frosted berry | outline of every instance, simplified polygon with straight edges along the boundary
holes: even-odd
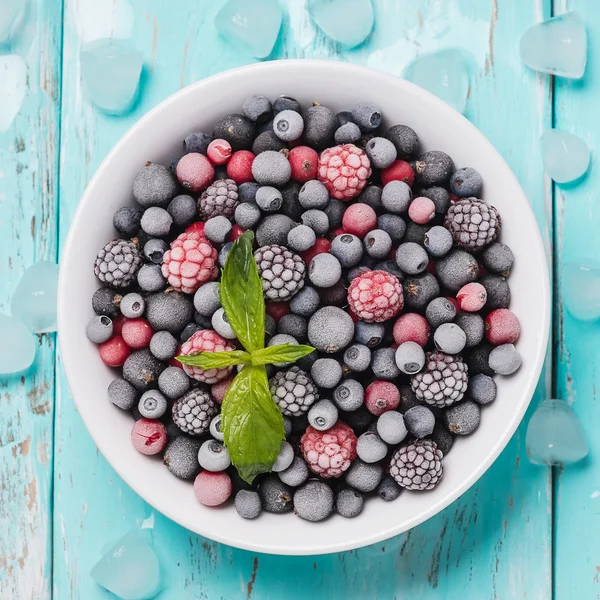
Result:
[[[508,344],[516,342],[520,334],[520,322],[516,315],[508,309],[501,308],[494,310],[488,314],[485,320],[485,335],[487,340],[494,345]]]
[[[427,407],[423,405],[417,405],[404,412],[404,422],[409,433],[416,438],[422,438],[432,434],[435,424],[435,417],[432,411]],[[464,402],[457,405],[458,406],[464,404]],[[452,410],[453,407],[447,410]]]
[[[418,344],[412,341],[406,341],[399,345],[395,353],[395,362],[400,371],[408,375],[412,375],[420,371],[424,366],[426,357],[422,347]]]
[[[365,147],[365,151],[367,154],[373,167],[381,169],[384,169],[390,166],[396,159],[397,155],[397,151],[393,143],[388,139],[381,137],[375,137],[368,141]]]
[[[216,122],[212,133],[213,139],[224,139],[228,141],[234,150],[242,150],[250,147],[255,136],[256,128],[254,122],[244,115],[238,114],[227,114]]]
[[[370,366],[371,360],[371,351],[366,345],[356,343],[347,348],[343,357],[345,371],[363,372]]]
[[[430,332],[430,328],[428,322],[423,316],[416,313],[405,313],[398,318],[393,327],[393,335],[395,343],[399,345],[409,341],[414,342],[423,347],[428,343]]]
[[[358,236],[349,233],[345,233],[337,236],[332,240],[330,250],[331,254],[338,259],[341,265],[346,268],[351,267],[359,263],[363,256],[363,246]]]
[[[300,456],[296,456],[288,468],[278,473],[279,479],[285,484],[292,487],[297,487],[303,484],[308,478],[310,473],[307,465],[304,459]]]
[[[412,191],[408,184],[402,181],[393,180],[387,183],[382,190],[381,199],[382,205],[389,213],[396,214],[403,213],[407,211],[412,200]]]
[[[448,354],[456,354],[462,351],[466,344],[466,334],[456,323],[444,323],[437,328],[434,334],[434,343],[437,349]]]
[[[218,179],[204,191],[200,197],[198,205],[201,214],[207,219],[220,215],[230,218],[233,217],[236,208],[238,204],[238,190],[236,182],[232,179]]]
[[[212,472],[205,470],[198,474],[194,482],[194,494],[199,503],[208,506],[218,506],[224,503],[230,497],[232,490],[232,484],[230,476],[224,472]]]
[[[144,417],[150,419],[159,419],[164,415],[168,407],[167,399],[157,390],[147,390],[141,397],[139,401],[138,408],[139,413]]]
[[[114,214],[113,219],[113,225],[119,234],[126,238],[134,237],[139,231],[142,213],[139,209],[128,206],[119,208]]]
[[[222,404],[222,402],[229,387],[235,378],[235,374],[232,374],[220,380],[213,384],[211,388],[211,393],[213,398],[218,404]]]
[[[319,254],[328,253],[331,247],[331,242],[325,238],[317,237],[317,238],[313,246],[308,250],[300,253],[301,258],[304,260],[305,264],[310,264],[313,258]],[[292,226],[293,228],[293,221]]]
[[[310,481],[295,491],[293,499],[295,511],[297,515],[303,519],[313,522],[321,521],[326,518],[333,512],[334,504],[334,494],[330,486],[323,482],[317,481]]]
[[[487,299],[485,308],[488,310],[492,310],[500,308],[509,308],[511,297],[511,292],[508,283],[505,278],[499,275],[490,274],[486,274],[478,280],[484,287],[487,293]]]
[[[315,180],[317,176],[319,158],[317,152],[313,149],[307,146],[298,146],[291,149],[288,155],[288,159],[291,167],[291,178],[298,183],[304,183],[310,180]]]
[[[304,286],[304,280],[306,272],[306,265],[299,255],[293,253],[283,246],[274,244],[258,248],[254,255],[262,281],[262,286],[266,299],[277,301],[287,301]]]
[[[114,288],[120,289],[129,287],[135,279],[138,270],[142,263],[142,258],[138,247],[135,243],[125,240],[118,239],[107,243],[100,251],[95,259],[94,268],[95,276],[102,282]]]
[[[360,459],[356,459],[352,464],[350,468],[346,473],[345,480],[347,484],[363,493],[371,492],[375,490],[383,478],[383,469],[380,464],[376,463],[371,464],[367,463]]]
[[[329,220],[326,213],[323,211],[315,209],[309,209],[302,214],[300,218],[303,224],[312,228],[317,236],[322,236],[326,234],[330,228]]]
[[[261,123],[269,120],[272,115],[272,105],[270,100],[266,96],[257,94],[247,97],[244,101],[242,107],[245,116],[252,121],[257,123]]]
[[[354,323],[349,314],[340,308],[335,306],[326,306],[316,311],[309,320],[307,333],[310,344],[320,351],[331,354],[344,349],[351,342],[354,335]]]
[[[356,123],[361,129],[364,132],[370,132],[375,130],[381,125],[382,119],[381,110],[377,104],[368,101],[364,101],[357,104],[352,111],[352,121]]]
[[[152,206],[157,206],[166,207],[170,201],[177,192],[177,181],[169,169],[162,165],[149,162],[143,167],[134,180],[132,192],[134,198],[138,204],[144,208]]]
[[[370,231],[377,227],[377,216],[374,210],[369,205],[361,203],[356,203],[349,206],[345,212],[342,221],[342,227],[346,232],[362,238]]]
[[[198,452],[198,461],[201,467],[207,471],[216,472],[224,471],[226,469],[230,466],[231,462],[228,452],[224,445],[218,441],[209,439],[203,443]]]
[[[298,112],[291,110],[283,110],[276,115],[273,121],[273,130],[276,136],[282,140],[288,142],[292,142],[299,139],[301,137],[304,130],[304,121],[302,117]]]
[[[520,367],[522,363],[522,358],[512,343],[507,343],[495,347],[489,354],[489,366],[493,372],[503,375],[509,375],[517,371]]]
[[[262,504],[258,492],[251,490],[242,490],[244,489],[238,491],[235,497],[234,503],[236,511],[242,518],[251,519],[258,517],[262,510]]]
[[[364,151],[351,143],[326,149],[320,154],[318,178],[327,188],[332,197],[343,200],[348,200],[357,196],[365,186],[367,180],[371,175],[370,161]]]
[[[505,276],[505,277],[509,275],[514,262],[514,255],[512,251],[507,245],[500,242],[495,242],[484,250],[481,255],[481,259],[485,268],[489,271],[500,274]]]
[[[145,302],[142,296],[137,293],[129,293],[123,297],[120,306],[121,313],[127,318],[133,319],[141,317],[143,315],[145,308]]]
[[[254,181],[254,177],[252,173],[252,166],[256,155],[247,150],[240,150],[233,153],[227,164],[227,174],[236,184],[241,185],[241,184]]]
[[[308,374],[295,365],[287,370],[278,372],[269,382],[270,390],[274,401],[279,407],[283,414],[289,416],[297,416],[306,413],[318,398],[319,396],[316,386]]]
[[[416,275],[426,270],[429,262],[429,258],[426,251],[420,244],[413,242],[406,242],[399,245],[396,252],[395,257],[396,262],[401,271],[409,275]]]
[[[121,334],[126,344],[133,349],[139,349],[148,347],[152,338],[154,332],[147,320],[139,318],[141,319],[129,319],[124,323]]]
[[[196,436],[206,433],[209,429],[212,418],[217,414],[217,407],[210,395],[206,392],[199,388],[194,388],[187,393],[174,403],[172,409],[172,415],[174,423],[182,432]]]
[[[342,267],[339,260],[332,254],[324,253],[319,253],[311,261],[308,268],[308,275],[311,283],[318,288],[330,288],[338,283],[342,275]]]
[[[383,259],[388,255],[392,247],[392,241],[390,235],[386,232],[380,229],[373,229],[364,237],[364,247],[370,257],[378,259]]]
[[[338,410],[335,404],[331,400],[323,399],[313,405],[308,413],[308,420],[310,425],[315,429],[319,431],[324,431],[329,429],[334,426],[338,419]]]
[[[376,423],[376,430],[382,440],[388,444],[393,445],[398,444],[404,440],[408,434],[402,414],[399,412],[390,410],[383,413],[378,419]]]
[[[477,170],[469,167],[466,167],[455,170],[450,179],[450,188],[453,194],[460,197],[479,197],[483,186],[483,179]]]
[[[152,388],[156,387],[159,376],[166,366],[164,363],[158,360],[152,355],[148,349],[142,349],[133,352],[128,356],[123,365],[123,378],[133,385],[136,389],[142,392]]]
[[[456,297],[461,310],[469,312],[477,312],[483,308],[487,300],[487,292],[483,285],[479,283],[473,282],[462,287],[458,292]]]
[[[165,450],[163,461],[171,473],[175,476],[181,479],[187,480],[195,478],[201,469],[197,458],[200,445],[200,440],[195,439],[185,435],[180,435],[170,440]]]
[[[365,391],[361,383],[354,379],[346,378],[336,387],[333,393],[333,400],[340,410],[348,412],[354,411],[360,408],[364,403],[364,399]]]
[[[342,422],[338,421],[333,427],[323,432],[315,430],[310,425],[301,439],[301,446],[303,455],[311,471],[325,479],[340,477],[350,466],[351,462],[357,457],[356,448],[357,438],[352,429]]]
[[[489,245],[496,240],[501,228],[501,221],[500,216],[496,208],[480,200],[473,198],[466,198],[452,204],[448,210],[444,225],[451,233],[456,244],[461,247],[473,251],[478,251]]]
[[[142,231],[150,236],[162,237],[168,235],[172,226],[173,220],[170,214],[166,209],[159,207],[150,207],[145,210],[141,219],[141,227]]]
[[[154,455],[160,453],[166,446],[168,437],[165,425],[159,421],[150,419],[142,418],[134,423],[131,433],[131,440],[133,445],[137,451],[145,455]]]
[[[435,217],[435,206],[432,200],[422,196],[414,199],[409,206],[408,211],[408,216],[416,223],[425,225]]]
[[[131,350],[120,335],[115,335],[107,341],[100,344],[99,349],[100,358],[107,366],[114,367],[121,367],[130,354]]]
[[[337,495],[335,508],[337,513],[346,518],[352,518],[358,516],[362,511],[364,503],[364,497],[359,491],[351,488],[346,488],[339,491]]]
[[[336,144],[342,144],[355,143],[361,140],[362,134],[359,127],[355,123],[351,122],[347,122],[336,129],[334,133],[334,140]]]
[[[215,176],[214,167],[205,155],[198,153],[190,153],[183,156],[177,164],[176,173],[178,180],[182,187],[194,193],[198,193],[204,190],[213,180]]]
[[[431,326],[435,328],[444,323],[452,322],[456,316],[457,312],[455,305],[448,299],[444,297],[439,297],[433,299],[427,306],[425,313],[427,320]]]
[[[471,434],[479,427],[481,410],[480,406],[476,403],[470,400],[466,400],[445,410],[443,418],[446,428],[453,434],[462,436]]]
[[[400,400],[400,393],[396,385],[388,381],[377,380],[371,383],[365,390],[365,404],[368,410],[374,415],[379,416],[388,411],[394,410],[399,406]]]
[[[218,252],[202,234],[194,232],[180,234],[171,244],[170,249],[164,254],[162,269],[163,276],[167,278],[170,286],[179,291],[190,294],[194,293],[203,283],[217,278],[219,272],[217,262]]]
[[[227,217],[220,215],[209,218],[206,222],[205,227],[205,235],[208,240],[216,244],[223,244],[227,239],[231,231],[232,227],[231,223]]]
[[[447,254],[452,249],[453,243],[452,235],[445,227],[439,226],[434,226],[427,231],[424,238],[424,246],[431,256],[436,257],[441,257]]]
[[[201,352],[212,352],[233,351],[235,347],[213,330],[200,330],[191,336],[181,347],[181,354],[186,355],[195,354]],[[201,382],[212,384],[228,376],[231,371],[232,367],[226,367],[204,370],[198,367],[187,365],[183,365],[184,371],[191,377]]]
[[[443,186],[449,181],[450,177],[454,170],[454,164],[452,160],[446,153],[439,151],[430,151],[421,155],[415,163],[415,169],[417,181],[424,187],[435,186]]]
[[[392,181],[400,181],[412,187],[415,177],[414,171],[410,164],[403,160],[397,160],[382,171],[381,176],[383,185],[386,185]]]
[[[454,356],[438,352],[428,353],[424,370],[413,376],[411,380],[411,386],[418,400],[423,401],[430,405],[442,408],[461,401],[467,389],[468,379],[468,367],[459,356]]]
[[[427,438],[399,448],[393,456],[390,463],[390,474],[401,487],[411,490],[421,491],[433,489],[440,480],[443,472],[442,459],[443,455],[434,442]]]
[[[168,398],[172,400],[179,398],[189,390],[191,385],[191,381],[184,371],[180,368],[169,366],[161,373],[158,379],[158,386],[160,391]]]
[[[291,174],[291,165],[284,153],[272,151],[265,151],[258,155],[254,160],[252,164],[252,173],[255,180],[262,185],[269,185],[277,187],[285,185],[290,180]]]
[[[285,484],[277,476],[269,475],[261,481],[258,490],[263,509],[268,512],[278,514],[286,513],[292,510],[293,506],[292,500],[293,496],[293,492],[292,488]]]
[[[211,141],[207,149],[207,155],[210,161],[215,165],[222,165],[228,162],[232,154],[232,148],[228,141],[220,139]]]
[[[399,157],[403,158],[408,157],[416,153],[418,148],[418,137],[415,131],[407,125],[398,124],[389,128],[385,135],[394,145],[396,147]]]
[[[319,151],[323,150],[332,144],[334,133],[337,127],[337,121],[335,115],[331,109],[322,105],[315,105],[308,108],[301,113],[304,119],[304,134],[303,138],[305,143]]]
[[[86,335],[91,342],[98,344],[104,343],[112,337],[114,328],[113,322],[107,315],[95,315],[88,323],[86,329]]]
[[[384,271],[369,271],[353,279],[348,290],[348,302],[352,311],[362,320],[368,322],[383,322],[397,315],[403,307],[403,296],[402,287],[396,277]]]
[[[183,148],[185,153],[196,152],[206,154],[208,146],[213,137],[209,134],[204,132],[192,132],[184,139]]]
[[[112,380],[108,387],[108,396],[110,401],[116,406],[124,410],[130,410],[138,403],[139,394],[133,385],[121,378]]]

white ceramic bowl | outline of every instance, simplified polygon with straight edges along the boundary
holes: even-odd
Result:
[[[314,61],[276,61],[240,68],[205,79],[175,94],[144,116],[121,140],[102,163],[81,200],[63,252],[59,292],[59,335],[62,355],[69,383],[81,416],[98,447],[120,476],[153,507],[188,529],[219,542],[259,552],[283,554],[318,554],[347,550],[374,543],[410,529],[439,512],[466,491],[483,474],[509,441],[527,408],[543,364],[549,326],[549,283],[542,241],[531,209],[515,176],[491,143],[466,119],[428,92],[389,74],[343,63]],[[444,479],[431,493],[405,493],[396,501],[388,504],[376,498],[367,502],[360,517],[347,520],[337,515],[315,525],[292,515],[265,514],[253,522],[238,517],[233,507],[214,509],[203,507],[195,500],[191,484],[174,478],[159,459],[150,459],[138,453],[130,443],[131,417],[108,402],[106,388],[116,373],[102,364],[95,346],[86,339],[85,326],[92,315],[90,299],[98,284],[91,269],[98,249],[115,236],[111,221],[115,209],[132,202],[130,188],[136,174],[147,160],[167,164],[180,153],[182,140],[191,130],[211,130],[215,120],[228,113],[240,111],[243,99],[254,92],[273,98],[283,94],[293,96],[306,106],[316,100],[336,110],[348,109],[362,99],[378,102],[387,124],[405,123],[418,133],[422,148],[447,151],[458,166],[474,166],[484,178],[484,198],[499,209],[503,223],[502,240],[511,246],[517,258],[510,282],[513,295],[511,308],[519,317],[524,328],[517,346],[523,357],[523,367],[511,378],[499,378],[498,400],[484,410],[480,429],[467,439],[458,439],[444,464]]]

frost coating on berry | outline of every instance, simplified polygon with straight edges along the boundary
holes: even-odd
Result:
[[[153,455],[157,454],[163,450],[167,443],[167,431],[165,425],[159,421],[151,419],[142,418],[134,423],[131,433],[131,440],[136,450],[145,455]]]
[[[217,251],[204,236],[196,231],[180,234],[171,244],[170,249],[166,251],[163,258],[162,273],[168,281],[170,286],[179,291],[190,294],[194,293],[203,283],[217,278],[219,272],[217,264],[218,255]]]
[[[230,476],[224,472],[218,472],[202,471],[196,478],[194,482],[194,493],[198,502],[206,506],[217,506],[222,504],[230,497],[232,490],[232,484]]]
[[[353,279],[348,290],[348,302],[352,311],[362,320],[368,322],[383,322],[397,315],[403,307],[403,296],[402,287],[396,277],[384,271],[368,271]]]
[[[255,253],[254,256],[262,282],[262,286],[266,299],[276,301],[287,301],[303,288],[306,269],[306,265],[299,255],[293,253],[283,246],[276,244],[260,247]]]
[[[370,161],[364,151],[352,144],[345,144],[326,149],[322,152],[319,159],[318,179],[327,187],[331,196],[341,200],[348,200],[357,196],[365,186],[368,179],[371,175]]]
[[[134,280],[138,270],[142,262],[142,258],[138,246],[134,243],[126,240],[118,239],[107,243],[100,251],[97,256],[94,265],[94,272],[96,277],[102,282],[114,288],[120,289],[128,287]]]
[[[483,308],[487,300],[487,292],[483,285],[476,282],[472,282],[462,287],[458,292],[456,298],[462,311],[469,312],[477,312]]]
[[[303,455],[310,469],[315,473],[325,479],[340,477],[350,466],[352,460],[356,458],[356,450],[357,438],[352,429],[344,423],[338,421],[333,427],[323,432],[315,430],[310,425],[301,439],[301,444]]]
[[[460,356],[453,356],[439,352],[428,353],[424,370],[412,377],[411,382],[412,389],[419,400],[424,401],[428,404],[442,408],[460,401],[467,389],[468,379],[468,368]]]
[[[390,474],[400,486],[410,490],[420,491],[433,489],[443,476],[442,453],[433,441],[424,439],[402,447],[395,452],[390,463]]]
[[[503,308],[499,308],[489,313],[485,320],[485,335],[487,340],[494,345],[508,344],[516,342],[520,334],[520,323],[518,317],[510,310]]]
[[[216,332],[212,330],[200,330],[195,333],[181,346],[181,355],[188,355],[203,352],[216,352],[231,351],[236,348],[224,339]],[[232,367],[215,368],[206,370],[190,365],[183,365],[183,368],[187,375],[201,382],[213,384],[227,377],[231,371]]]
[[[196,193],[200,192],[207,187],[214,178],[215,174],[214,167],[205,155],[198,153],[190,153],[183,156],[177,164],[176,171],[177,178],[182,186],[186,189]]]
[[[201,389],[193,389],[173,404],[172,411],[173,421],[181,431],[190,435],[197,436],[207,432],[209,429],[211,420],[217,413],[217,406],[209,394]]]
[[[281,371],[274,376],[269,382],[271,395],[274,401],[278,406],[283,414],[289,416],[297,416],[306,413],[319,397],[316,386],[308,374],[298,367],[295,366],[285,371]]]
[[[447,213],[444,225],[451,233],[456,244],[461,247],[473,251],[478,251],[494,242],[498,236],[501,226],[500,216],[496,208],[480,200],[473,198],[465,198],[451,205]]]
[[[206,219],[221,215],[230,218],[234,215],[235,210],[238,204],[238,189],[237,185],[233,179],[220,179],[215,181],[204,191],[200,197],[198,205],[201,213]]]

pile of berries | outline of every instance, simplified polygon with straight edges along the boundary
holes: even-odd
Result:
[[[133,414],[132,444],[143,454],[160,455],[174,476],[194,481],[194,494],[203,505],[218,506],[234,495],[237,512],[244,518],[256,518],[262,510],[279,514],[293,510],[304,519],[318,521],[335,512],[348,518],[360,514],[365,496],[373,493],[390,502],[404,490],[430,490],[443,478],[443,461],[457,436],[467,436],[478,428],[482,407],[496,399],[495,375],[511,375],[522,361],[514,345],[520,335],[519,319],[509,310],[510,290],[507,281],[515,257],[500,240],[501,220],[497,210],[482,199],[482,178],[473,168],[457,168],[446,152],[420,149],[417,133],[405,125],[384,126],[380,109],[369,101],[337,114],[322,104],[302,108],[294,98],[253,96],[244,101],[242,113],[227,115],[215,123],[212,133],[193,132],[183,141],[184,154],[169,166],[146,163],[133,182],[133,204],[116,210],[113,222],[118,236],[100,249],[93,269],[101,285],[91,300],[95,314],[87,328],[88,338],[98,345],[101,360],[118,371],[107,392],[111,403]],[[219,277],[232,243],[249,228],[255,232],[255,256],[267,304],[266,335],[272,343],[294,342],[312,344],[317,349],[292,366],[268,367],[272,397],[284,416],[286,438],[272,473],[258,477],[252,487],[243,482],[233,467],[223,440],[220,405],[234,374],[231,367],[205,371],[176,362],[176,355],[235,349],[237,342],[219,301]]]

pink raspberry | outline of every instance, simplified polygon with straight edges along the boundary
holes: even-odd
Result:
[[[177,164],[176,173],[179,182],[183,187],[192,192],[198,193],[204,190],[213,181],[215,174],[214,167],[205,155],[198,153],[190,153],[183,156]]]
[[[430,327],[428,321],[422,316],[416,313],[405,313],[398,318],[393,327],[393,335],[395,343],[399,345],[407,341],[411,341],[416,343],[423,347],[427,344],[430,334]]]
[[[230,496],[232,492],[232,484],[230,476],[225,472],[212,472],[204,470],[196,478],[194,482],[194,493],[198,502],[206,506],[217,506],[223,504]]]
[[[313,149],[307,146],[298,146],[291,149],[288,155],[288,159],[291,167],[291,178],[298,183],[304,183],[317,177],[318,160],[319,158],[317,152]]]
[[[477,312],[483,308],[487,300],[487,292],[484,286],[476,282],[472,282],[462,287],[458,292],[456,298],[461,310],[468,312]]]
[[[379,416],[387,411],[394,410],[399,406],[401,396],[399,390],[396,385],[388,381],[377,380],[372,382],[365,390],[365,404],[368,410],[374,415]]]
[[[431,199],[424,197],[416,197],[410,204],[408,210],[408,214],[411,220],[416,223],[422,225],[426,224],[434,218],[435,214],[435,205]]]
[[[396,277],[385,271],[378,270],[366,272],[353,279],[348,289],[348,302],[351,310],[362,320],[368,322],[383,322],[397,315],[403,307],[403,297],[402,286]]]
[[[171,243],[170,250],[166,251],[163,257],[162,273],[169,283],[175,290],[190,294],[194,293],[202,284],[217,278],[219,271],[217,264],[218,252],[203,235],[195,231],[190,231],[180,235]]]
[[[151,419],[143,418],[134,423],[131,433],[131,441],[136,450],[145,455],[154,455],[160,453],[166,446],[168,439],[167,431],[165,425],[160,421]]]
[[[500,308],[489,313],[485,320],[485,335],[487,340],[491,343],[495,345],[507,344],[516,342],[520,334],[520,323],[518,318],[511,310]]]
[[[353,234],[362,239],[368,233],[377,227],[377,215],[372,207],[364,203],[358,202],[349,206],[344,213],[342,219],[342,225],[345,232]]]
[[[326,149],[322,152],[319,159],[318,178],[327,188],[332,197],[342,200],[348,200],[357,196],[364,187],[371,174],[370,162],[365,152],[353,144],[345,144]]]
[[[230,144],[227,140],[217,139],[210,143],[207,149],[207,156],[212,163],[216,165],[222,165],[228,162],[232,154],[232,148]]]
[[[315,473],[326,479],[340,477],[350,466],[351,462],[356,456],[356,448],[357,438],[352,429],[344,423],[338,421],[333,427],[324,431],[318,431],[309,425],[301,439],[302,451],[310,469]]]
[[[231,351],[236,348],[223,338],[216,332],[212,330],[199,330],[190,337],[181,347],[181,354],[184,355],[196,354],[202,352],[214,352]],[[225,378],[230,374],[232,367],[216,368],[205,370],[198,367],[187,365],[183,365],[184,371],[191,377],[201,382],[212,384]]]

